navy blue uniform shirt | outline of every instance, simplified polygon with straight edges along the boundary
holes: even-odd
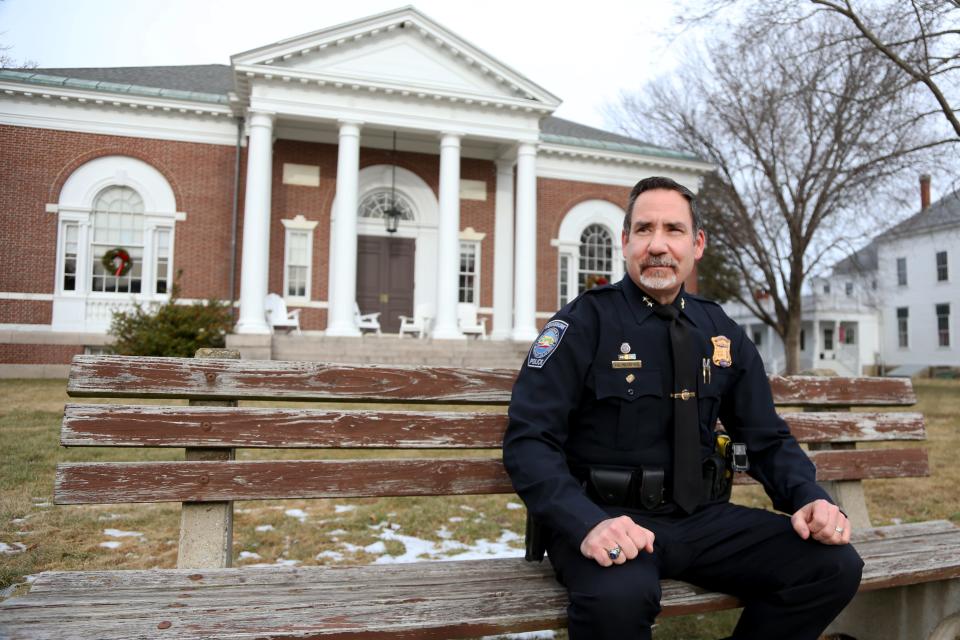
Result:
[[[589,290],[564,307],[547,324],[530,351],[514,385],[503,449],[504,464],[518,493],[536,519],[578,545],[594,526],[611,515],[589,499],[573,472],[593,466],[662,467],[669,482],[672,469],[673,425],[673,369],[667,322],[652,314],[653,302],[626,276],[618,283]],[[712,453],[717,417],[735,441],[747,444],[751,476],[762,484],[777,510],[791,513],[815,499],[831,499],[815,482],[815,468],[775,412],[770,387],[759,353],[742,329],[713,302],[682,291],[674,303],[698,343],[697,382],[702,458]],[[710,371],[703,374],[704,358]]]

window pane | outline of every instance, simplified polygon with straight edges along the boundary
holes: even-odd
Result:
[[[948,281],[948,271],[947,252],[943,251],[936,254],[937,280],[940,281]]]
[[[897,281],[899,286],[907,286],[907,272],[906,257],[901,257],[896,260],[897,270]]]
[[[561,254],[559,260],[560,260],[558,269],[559,275],[559,306],[562,307],[566,305],[569,301],[569,275],[568,271],[569,267],[569,256],[565,254]]]
[[[358,208],[358,214],[360,218],[383,219],[387,210],[392,206],[399,210],[401,220],[414,220],[413,208],[403,195],[398,192],[394,193],[389,190],[381,190],[364,197]]]
[[[169,248],[170,230],[162,229],[156,232],[155,237],[156,244],[155,249],[156,260],[155,267],[155,292],[159,294],[164,294],[168,292],[169,269]]]
[[[612,276],[613,246],[611,233],[606,227],[597,224],[587,226],[583,232],[580,239],[578,293],[602,284],[610,283]]]
[[[100,192],[94,201],[92,214],[93,224],[93,242],[91,246],[92,279],[91,290],[118,293],[141,293],[143,245],[143,218],[144,204],[139,194],[132,188],[120,186],[111,186]],[[107,253],[117,249],[126,251],[130,259],[126,266],[117,257],[109,269],[103,266],[102,261]],[[121,268],[125,273],[118,273]]]
[[[832,328],[824,328],[824,350],[834,350],[833,340],[834,336],[834,332]]]
[[[935,308],[936,310],[937,322],[938,342],[939,346],[944,347],[950,346],[950,306],[948,302],[943,304],[937,304]]]
[[[76,291],[77,262],[78,242],[78,225],[74,224],[64,226],[64,250],[63,287],[63,291]]]
[[[461,242],[460,247],[459,299],[459,302],[468,303],[476,303],[478,299],[477,288],[477,257],[479,245],[475,242]]]
[[[897,308],[897,315],[898,339],[898,344],[900,348],[908,348],[908,319],[909,315],[908,308]]]

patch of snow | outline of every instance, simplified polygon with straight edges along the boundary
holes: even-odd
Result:
[[[363,549],[363,547],[346,542],[342,542],[341,544],[347,552],[351,553],[355,553]]]
[[[117,541],[107,541],[99,543],[99,546],[105,548],[111,549],[115,549],[121,546],[121,542]]]
[[[460,509],[471,512],[473,512],[477,510],[467,505],[462,505],[461,504]]]
[[[39,508],[48,508],[52,506],[51,503],[45,501],[43,502],[34,503],[33,506]]]
[[[22,553],[26,550],[26,545],[22,543],[16,542],[9,544],[0,541],[0,554],[10,555]]]
[[[456,523],[463,522],[465,518],[456,516],[448,519],[448,521],[452,523]]]
[[[302,509],[296,508],[288,509],[284,511],[284,515],[298,519],[302,523],[306,521],[307,515]]]
[[[512,502],[508,502],[505,507],[509,510],[518,510],[523,508],[523,505],[518,503]]]
[[[315,557],[316,560],[329,559],[336,561],[341,561],[344,557],[342,553],[336,551],[328,550],[318,553]]]
[[[332,536],[342,535],[347,533],[347,531],[343,529],[334,529],[336,530],[329,531],[327,535]]]
[[[382,554],[386,553],[386,547],[383,541],[379,541],[363,547],[364,551],[371,554]]]
[[[143,538],[144,534],[140,532],[130,531],[125,531],[117,529],[108,528],[103,530],[103,533],[108,536],[117,538],[124,537],[136,537]]]
[[[250,559],[254,560],[258,560],[262,558],[258,553],[246,551],[241,551],[239,554],[239,559],[242,560]]]
[[[356,509],[356,505],[335,505],[334,510],[336,514],[343,513],[353,511]]]
[[[279,566],[284,567],[291,567],[296,566],[301,563],[299,560],[291,559],[279,559],[273,563],[256,563],[244,566],[254,568],[275,567]]]
[[[120,516],[112,513],[102,514],[102,515],[98,516],[98,521],[109,521],[119,519]]]
[[[266,525],[259,525],[255,527],[255,531],[260,532],[264,532],[274,530],[274,529],[273,525],[269,524],[264,524]]]
[[[452,538],[453,534],[445,527],[447,526],[443,526],[438,530],[434,533],[438,537],[445,540]]]
[[[13,524],[21,524],[25,522],[26,522],[26,518],[15,518],[10,521]]]

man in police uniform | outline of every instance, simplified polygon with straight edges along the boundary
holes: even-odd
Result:
[[[815,469],[774,410],[770,388],[759,354],[743,332],[715,303],[685,292],[682,284],[704,251],[705,237],[693,193],[668,178],[647,178],[634,186],[625,215],[622,244],[628,274],[621,282],[589,290],[559,311],[538,336],[515,384],[504,443],[504,463],[535,524],[557,576],[570,595],[569,626],[571,640],[647,638],[660,608],[660,578],[674,578],[738,596],[746,605],[732,638],[743,639],[814,640],[857,592],[863,563],[849,542],[851,530],[846,517],[815,482]],[[763,486],[779,513],[729,504],[730,443],[714,435],[717,418],[744,452],[750,475]]]

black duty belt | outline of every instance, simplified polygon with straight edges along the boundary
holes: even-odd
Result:
[[[627,468],[619,467],[593,466],[582,470],[575,474],[580,480],[590,498],[599,504],[637,509],[653,510],[671,501],[670,488],[665,485],[665,474],[663,469],[658,467]],[[702,501],[707,502],[729,498],[732,477],[723,461],[711,455],[703,463],[703,486]]]

